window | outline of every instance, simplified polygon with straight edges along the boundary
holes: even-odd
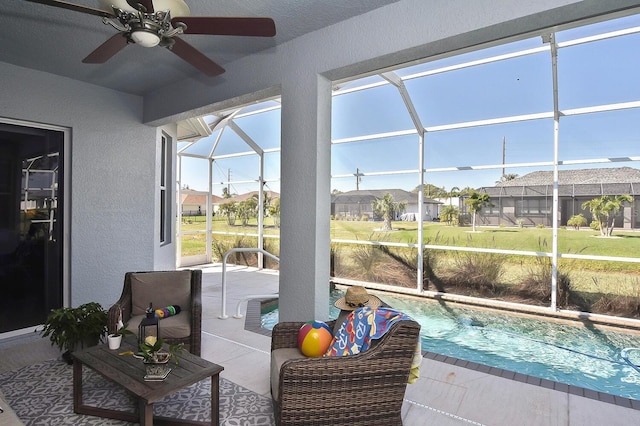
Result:
[[[170,194],[172,193],[171,182],[172,161],[173,157],[172,142],[171,138],[167,135],[163,133],[161,138],[160,167],[160,191],[159,196],[160,204],[159,233],[159,238],[161,245],[171,243],[172,239],[172,225],[171,216],[172,206]]]
[[[551,200],[546,198],[539,199],[530,199],[518,200],[516,203],[516,215],[520,217],[521,216],[526,216],[547,215],[551,214],[551,205],[550,207]]]

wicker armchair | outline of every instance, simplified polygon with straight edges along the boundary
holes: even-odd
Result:
[[[168,343],[183,343],[186,350],[195,355],[200,356],[201,352],[201,332],[202,310],[201,292],[202,270],[182,270],[180,271],[163,271],[129,272],[125,274],[123,291],[121,297],[108,311],[108,329],[110,334],[116,330],[118,321],[121,314],[123,323],[127,324],[127,328],[137,335],[138,325],[144,316],[144,310],[151,302],[154,308],[161,308],[171,305],[179,305],[182,311],[177,315],[161,319],[159,325],[160,336]]]
[[[420,325],[413,321],[405,320],[393,324],[383,337],[376,341],[368,350],[356,355],[337,357],[307,358],[297,350],[297,335],[302,323],[279,323],[273,328],[271,346],[271,389],[277,425],[390,425],[402,425],[401,409],[412,360],[419,337]],[[332,329],[335,322],[328,322]]]

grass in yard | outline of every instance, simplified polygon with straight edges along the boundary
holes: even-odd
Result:
[[[439,276],[453,278],[448,270],[459,270],[461,266],[455,263],[455,252],[446,249],[447,246],[484,248],[551,253],[552,229],[493,227],[479,227],[479,232],[472,232],[470,227],[449,226],[443,223],[425,223],[424,228],[424,243],[441,248],[430,248],[426,250],[425,283],[436,284]],[[385,253],[370,246],[356,246],[332,242],[332,276],[368,281],[391,283],[403,286],[414,286],[416,281],[415,262],[418,250],[390,247]],[[595,300],[603,295],[637,298],[640,291],[640,268],[638,263],[568,259],[559,260],[561,279],[570,279],[571,289]],[[601,238],[597,231],[589,230],[558,229],[559,254],[586,254],[603,256],[640,257],[640,233],[628,230],[615,230],[613,238]],[[393,222],[393,231],[384,232],[380,230],[382,223],[370,221],[339,221],[331,220],[331,239],[337,240],[376,241],[403,243],[416,243],[418,234],[416,222]],[[513,254],[496,255],[501,262],[500,286],[520,286],[538,274],[534,272],[540,259],[549,259]],[[226,221],[217,218],[214,222],[214,257],[218,257],[221,250],[238,246],[255,247],[255,238],[248,235],[257,234],[257,225],[254,221],[245,226],[229,226]],[[182,255],[201,254],[205,253],[205,234],[196,232],[206,230],[205,222],[194,222],[183,225],[183,231],[195,233],[183,235]],[[279,256],[278,239],[264,239],[273,246],[267,250]],[[280,230],[266,221],[265,235],[278,235]],[[550,274],[546,274],[541,287],[545,290],[544,298],[548,297],[545,283],[549,281]],[[243,235],[235,236],[226,236],[215,232],[231,232]],[[611,301],[607,299],[600,303],[604,306]]]
[[[552,229],[491,227],[478,227],[479,232],[471,232],[471,228],[451,226],[441,223],[429,223],[424,225],[424,243],[443,246],[486,248],[539,252],[551,252],[552,236]],[[601,238],[598,231],[558,229],[558,249],[560,253],[590,255],[626,257],[640,257],[640,233],[628,230],[616,230],[611,238]],[[393,222],[393,231],[385,232],[380,231],[381,222],[363,222],[331,221],[331,238],[347,240],[372,240],[388,242],[413,243],[417,241],[417,222]]]

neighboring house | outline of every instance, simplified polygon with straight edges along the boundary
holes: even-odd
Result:
[[[526,227],[539,225],[552,226],[553,184],[553,171],[536,171],[514,179],[496,184],[496,186],[479,188],[479,191],[489,193],[493,207],[484,207],[478,216],[480,223],[487,225],[516,225],[523,220]],[[574,215],[583,214],[590,224],[592,220],[591,211],[582,209],[582,203],[606,195],[613,196],[629,194],[633,197],[634,201],[640,197],[640,169],[628,167],[600,168],[559,171],[558,188],[559,207],[558,218],[560,227],[566,225],[569,218]],[[640,227],[640,219],[634,204],[624,206],[615,219],[615,227],[636,229]]]
[[[206,193],[183,189],[181,192],[181,204],[183,216],[189,216],[204,215],[206,211]],[[213,208],[213,212],[217,211],[217,207],[224,199],[213,194],[211,201]]]
[[[374,200],[383,198],[385,194],[389,193],[393,198],[394,202],[405,202],[406,204],[404,211],[397,214],[395,220],[416,220],[418,212],[418,194],[399,189],[382,189],[378,190],[356,190],[332,195],[331,200],[331,214],[335,217],[347,217],[360,218],[366,215],[369,219],[373,219],[373,210],[372,203]],[[424,198],[424,220],[430,221],[437,217],[438,207],[441,202],[432,199]]]
[[[204,215],[206,210],[206,192],[202,192],[182,189],[181,194],[182,215],[187,216]],[[258,191],[252,191],[247,193],[238,195],[228,198],[212,195],[211,201],[213,210],[214,213],[218,211],[220,205],[229,202],[241,202],[258,195]],[[271,191],[265,191],[264,194],[265,198],[272,200],[279,198],[281,194]]]

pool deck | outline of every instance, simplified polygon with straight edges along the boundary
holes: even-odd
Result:
[[[616,397],[531,377],[439,355],[426,353],[421,368],[421,377],[416,383],[407,386],[403,408],[404,426],[432,424],[441,426],[470,424],[475,425],[556,425],[607,426],[640,424],[640,401]],[[221,319],[221,283],[222,269],[220,265],[201,266],[203,273],[203,329],[202,356],[225,367],[222,376],[258,393],[269,397],[270,337],[245,329],[246,316],[241,319],[233,318],[238,302],[251,295],[263,295],[278,292],[278,273],[273,271],[258,271],[254,268],[227,267],[227,319]],[[246,304],[242,303],[242,314],[246,313]]]

